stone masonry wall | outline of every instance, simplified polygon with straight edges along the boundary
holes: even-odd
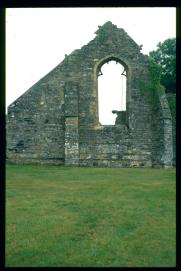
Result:
[[[172,124],[172,130],[173,146],[173,165],[176,166],[176,94],[172,93],[167,93],[167,99],[169,104],[170,112],[171,110]]]
[[[60,84],[59,78],[56,77],[56,73],[52,73],[41,80],[27,92],[16,101],[8,107],[7,126],[7,156],[8,160],[17,163],[51,163],[56,164],[64,163],[64,132],[65,128],[64,119],[64,94]]]
[[[109,21],[97,30],[95,39],[91,41],[79,50],[75,50],[70,55],[65,57],[64,61],[32,87],[22,96],[9,106],[8,110],[7,125],[7,160],[18,163],[46,163],[72,165],[89,166],[132,167],[149,167],[155,164],[161,165],[168,164],[172,154],[172,150],[170,146],[170,136],[168,118],[163,117],[167,110],[167,106],[164,102],[160,102],[160,106],[156,115],[146,98],[140,94],[139,85],[139,80],[148,80],[148,57],[143,55],[140,51],[141,47],[134,42],[123,29],[118,28]],[[111,60],[119,62],[124,66],[127,74],[126,105],[125,122],[117,121],[115,125],[101,125],[98,120],[98,86],[97,80],[99,71],[102,65]],[[162,152],[166,149],[163,156]]]

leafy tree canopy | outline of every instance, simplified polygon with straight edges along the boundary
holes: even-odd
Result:
[[[168,93],[175,93],[176,91],[176,39],[174,38],[169,38],[163,42],[159,42],[157,46],[159,48],[158,49],[149,53],[149,56],[153,58],[157,64],[161,65],[161,77],[160,81],[161,83],[165,88],[165,92]]]

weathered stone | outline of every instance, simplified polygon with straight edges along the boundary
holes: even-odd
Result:
[[[140,93],[138,80],[148,81],[148,57],[143,55],[140,51],[140,47],[132,40],[124,30],[118,28],[109,21],[96,31],[97,37],[79,50],[75,50],[68,56],[53,70],[33,86],[23,95],[8,107],[7,124],[7,160],[17,163],[36,163],[59,164],[82,166],[121,167],[146,167],[157,166],[170,167],[172,163],[173,152],[172,137],[172,121],[166,95],[157,96],[157,107],[151,106],[147,98]],[[98,107],[98,91],[97,86],[98,74],[102,65],[111,60],[117,61],[123,65],[126,71],[127,78],[126,101],[126,111],[117,111],[117,117],[115,125],[104,126],[99,124]]]

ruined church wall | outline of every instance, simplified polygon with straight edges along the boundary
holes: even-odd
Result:
[[[19,163],[43,163],[88,166],[135,167],[169,164],[172,153],[171,145],[172,135],[169,111],[164,97],[157,97],[157,107],[152,106],[146,96],[141,93],[139,82],[149,80],[148,68],[149,64],[148,57],[141,54],[140,47],[129,37],[125,31],[107,23],[105,27],[106,33],[100,29],[96,32],[97,37],[79,50],[73,51],[69,56],[65,56],[64,61],[31,88],[8,108],[7,127],[7,160]],[[98,118],[98,69],[109,60],[115,60],[123,64],[127,70],[126,115],[126,123],[119,122],[114,125],[100,125]]]
[[[140,52],[139,48],[134,43],[131,47],[129,38],[125,39],[120,36],[119,38],[122,39],[122,46],[117,47],[118,40],[111,44],[109,42],[103,43],[100,48],[97,43],[92,43],[90,47],[86,46],[81,50],[83,59],[85,59],[82,74],[82,78],[79,84],[79,149],[80,165],[86,165],[91,166],[95,165],[102,166],[151,166],[151,113],[149,105],[145,98],[140,96],[138,84],[136,84],[136,78],[140,78],[144,79],[147,60]],[[97,78],[95,75],[95,67],[100,60],[114,56],[128,64],[129,68],[129,75],[127,89],[127,107],[128,127],[123,125],[103,126],[99,125],[98,120],[98,114],[97,109],[98,105],[96,88],[95,87]]]
[[[53,71],[42,79],[32,87],[23,95],[8,107],[7,126],[7,160],[17,163],[64,163],[64,95],[59,74],[60,73],[58,69],[54,69]]]

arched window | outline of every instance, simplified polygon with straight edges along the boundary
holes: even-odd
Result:
[[[114,125],[117,115],[112,113],[113,110],[118,111],[126,111],[126,72],[125,67],[115,60],[110,60],[110,61],[104,64],[99,68],[98,75],[98,96],[99,118],[99,122],[103,125]]]

